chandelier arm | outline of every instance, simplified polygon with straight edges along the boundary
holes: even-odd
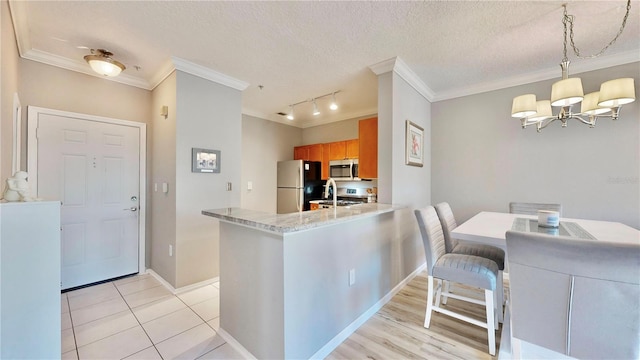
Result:
[[[588,120],[583,119],[581,116],[573,115],[568,118],[570,119],[574,119],[579,121],[587,125],[593,126],[594,125],[594,121]]]
[[[541,120],[537,125],[537,131],[540,132],[541,132],[541,130],[545,128],[555,121],[560,119],[558,117],[554,117],[545,120]]]
[[[581,59],[586,59],[595,58],[603,54],[610,46],[614,44],[622,33],[626,25],[626,22],[630,12],[631,4],[631,0],[627,0],[626,12],[623,18],[620,29],[614,38],[602,49],[598,53],[591,55],[585,56],[581,55],[579,50],[575,44],[574,39],[573,21],[575,16],[571,15],[567,15],[566,8],[566,4],[563,5],[564,9],[564,17],[563,21],[565,33],[564,31],[565,38],[564,39],[565,52],[564,57],[567,58],[566,53],[566,23],[568,22],[570,25],[570,42],[574,52],[577,57]]]

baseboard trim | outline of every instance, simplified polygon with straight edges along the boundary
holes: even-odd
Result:
[[[219,327],[217,332],[223,339],[241,355],[243,359],[248,359],[253,360],[258,359],[254,355],[241,345],[236,339],[223,329],[224,328]]]
[[[151,269],[147,269],[146,272],[152,276],[157,280],[174,295],[182,293],[199,288],[206,285],[212,284],[219,281],[219,277],[216,277],[182,287],[176,289],[169,283],[161,277],[161,276]]]
[[[421,272],[426,268],[426,263],[424,263],[415,270],[397,285],[382,298],[338,334],[313,355],[312,355],[311,359],[324,359],[344,341],[370,318],[387,303],[406,285]]]

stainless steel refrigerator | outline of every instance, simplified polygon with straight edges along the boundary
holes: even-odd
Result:
[[[321,179],[321,162],[317,162],[298,160],[282,161],[277,163],[277,214],[290,213],[309,210],[310,206],[309,201],[313,200],[322,199],[323,183]]]

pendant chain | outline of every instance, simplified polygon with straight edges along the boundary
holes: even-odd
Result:
[[[564,12],[563,22],[564,28],[564,56],[563,61],[567,61],[567,23],[569,23],[570,32],[569,36],[571,45],[575,54],[578,58],[583,59],[595,58],[603,54],[610,46],[614,44],[622,33],[625,27],[628,16],[630,12],[631,4],[631,0],[627,0],[626,13],[624,17],[620,28],[616,36],[599,52],[595,54],[586,56],[582,56],[579,50],[574,42],[574,32],[573,28],[574,24],[573,21],[575,17],[574,15],[568,15],[567,12],[566,4],[563,4]]]

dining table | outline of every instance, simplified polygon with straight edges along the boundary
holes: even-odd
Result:
[[[508,255],[506,248],[506,231],[511,230],[533,232],[537,232],[554,235],[560,235],[596,241],[604,241],[614,243],[640,243],[640,231],[630,226],[618,222],[594,220],[567,218],[560,218],[559,228],[547,228],[537,224],[538,215],[530,215],[484,211],[477,214],[454,229],[451,233],[451,237],[464,241],[481,243],[499,247],[505,250],[506,259]],[[548,359],[574,359],[564,355],[511,336],[510,321],[510,305],[507,299],[502,330],[501,341],[498,356],[499,360],[512,358],[512,344],[518,347],[517,353],[521,354],[525,358]],[[508,279],[508,269],[505,269],[505,280]],[[508,291],[505,297],[509,298]]]
[[[506,250],[506,231],[511,230],[537,232],[554,235],[561,235],[597,241],[604,241],[618,243],[640,243],[640,231],[627,225],[617,222],[568,218],[560,218],[560,226],[556,228],[548,228],[537,226],[537,215],[530,215],[483,211],[477,214],[457,227],[451,232],[451,236],[459,240],[482,243],[499,247]]]

